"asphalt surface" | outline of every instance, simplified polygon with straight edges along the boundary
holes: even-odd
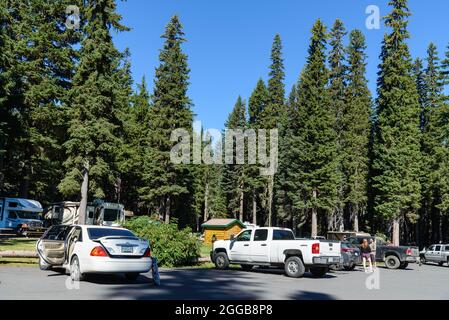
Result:
[[[78,287],[72,283],[67,275],[53,271],[41,271],[37,268],[23,267],[0,267],[0,299],[81,299],[85,300],[102,299],[184,299],[188,300],[205,299],[315,299],[319,300],[338,299],[449,299],[449,266],[427,265],[419,266],[413,263],[405,270],[390,270],[378,267],[378,273],[366,274],[358,268],[354,271],[332,271],[323,278],[316,279],[307,273],[300,279],[294,279],[284,276],[282,270],[270,269],[256,269],[252,271],[231,270],[221,271],[210,269],[161,269],[161,286],[154,285],[150,274],[143,274],[133,284],[120,275],[92,275],[86,281],[80,282]]]

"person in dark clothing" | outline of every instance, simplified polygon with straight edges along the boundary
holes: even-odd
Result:
[[[373,270],[371,258],[371,249],[370,247],[367,239],[363,239],[363,241],[361,247],[361,252],[362,256],[363,266],[365,272],[372,272]],[[369,269],[366,268],[366,264],[367,260],[369,263]]]

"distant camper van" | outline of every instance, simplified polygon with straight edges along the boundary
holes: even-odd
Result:
[[[45,230],[44,224],[41,215],[43,211],[42,205],[38,201],[34,200],[17,198],[12,198],[0,197],[0,233],[11,233],[24,236],[35,235],[41,235]]]

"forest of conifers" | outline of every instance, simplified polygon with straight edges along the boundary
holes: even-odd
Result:
[[[170,133],[177,128],[193,129],[193,103],[188,96],[189,78],[188,58],[182,44],[189,37],[183,33],[180,17],[174,16],[167,23],[151,93],[144,79],[133,88],[130,53],[120,51],[114,46],[112,31],[128,32],[128,27],[123,25],[114,0],[66,0],[56,1],[34,0],[2,0],[0,4],[0,196],[34,198],[45,204],[66,200],[80,201],[82,180],[88,181],[88,200],[99,198],[122,203],[137,215],[160,215],[166,222],[175,217],[180,225],[191,225],[195,231],[203,221],[213,217],[234,217],[261,225],[293,227],[299,236],[325,235],[328,230],[356,230],[385,235],[395,242],[426,244],[442,241],[449,242],[449,98],[445,93],[449,83],[449,49],[443,54],[430,42],[426,57],[412,57],[407,44],[409,11],[406,0],[390,0],[391,11],[384,19],[386,33],[379,51],[380,58],[376,94],[369,91],[366,76],[366,47],[364,34],[359,30],[347,30],[339,18],[330,27],[317,20],[311,29],[310,42],[303,45],[309,56],[293,88],[285,88],[281,35],[274,35],[269,71],[260,70],[268,75],[268,81],[254,79],[254,91],[249,98],[236,97],[236,103],[225,124],[225,128],[279,129],[279,165],[275,176],[260,176],[256,165],[202,165],[173,164],[170,160]],[[67,6],[74,4],[80,7],[79,29],[65,26]]]

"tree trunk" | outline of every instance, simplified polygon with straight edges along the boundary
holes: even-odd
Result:
[[[399,222],[399,218],[394,218],[393,221],[393,227],[392,244],[395,246],[399,246],[400,226]]]
[[[88,199],[89,176],[90,165],[88,160],[87,159],[84,163],[83,168],[83,179],[81,187],[81,198],[79,212],[78,224],[82,225],[86,223],[86,219],[87,213],[86,215]]]
[[[356,203],[355,208],[353,213],[353,228],[355,232],[359,232],[359,222],[358,218],[359,210],[359,205],[357,204]]]
[[[253,191],[253,201],[252,214],[253,224],[256,225],[257,225],[257,202],[256,193],[257,192]]]
[[[171,200],[170,196],[167,196],[165,210],[165,223],[167,223],[167,225],[170,221],[170,216],[171,204]]]
[[[244,194],[243,190],[241,190],[240,195],[240,202],[239,215],[239,219],[241,222],[245,222],[243,221],[244,219],[243,213],[244,209]]]
[[[270,175],[269,177],[268,194],[268,227],[271,227],[272,225],[272,216],[273,198],[274,179],[274,175]]]
[[[204,206],[204,222],[208,221],[209,217],[208,206],[208,199],[209,185],[207,182],[205,188]]]
[[[317,196],[317,192],[314,188],[313,192],[313,196],[312,194],[314,201],[313,200],[312,216],[312,220],[311,233],[311,237],[316,237],[317,235],[317,209],[315,205],[315,200]]]

